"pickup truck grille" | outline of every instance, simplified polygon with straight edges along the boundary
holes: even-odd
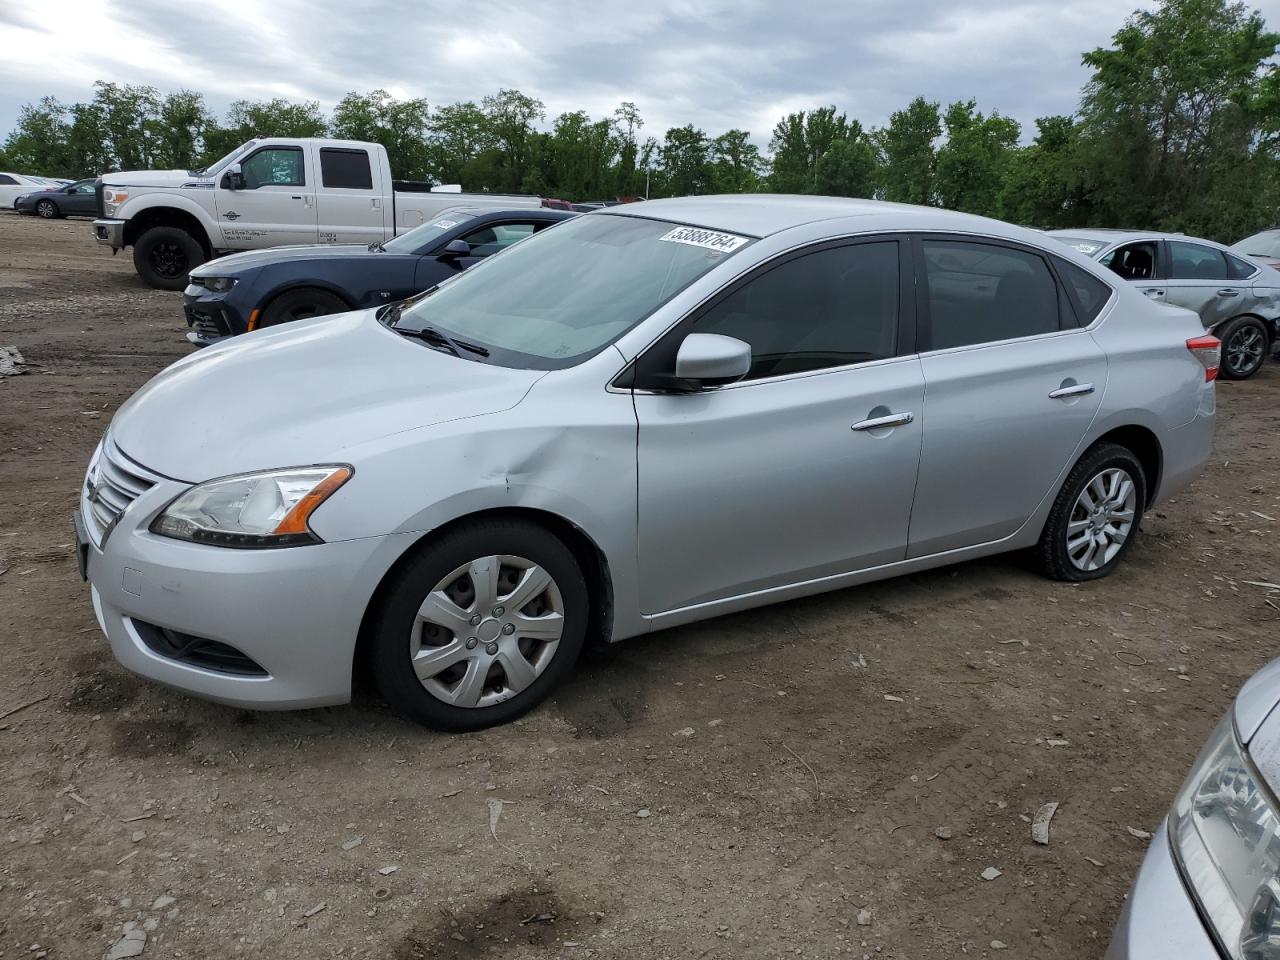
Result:
[[[100,548],[106,535],[121,515],[137,498],[155,485],[155,481],[146,476],[143,470],[124,455],[107,435],[103,440],[85,481],[82,512],[91,538]]]

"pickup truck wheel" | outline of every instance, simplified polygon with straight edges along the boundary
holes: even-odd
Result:
[[[187,285],[189,272],[207,260],[201,243],[180,227],[156,226],[145,231],[134,243],[134,263],[137,271],[147,285],[156,289],[181,291]]]
[[[38,202],[36,206],[36,212],[41,218],[52,219],[59,217],[59,210],[54,202],[46,199]]]
[[[273,299],[264,311],[257,327],[259,329],[306,318],[350,311],[350,307],[340,298],[335,295],[316,288],[304,288],[287,291]]]

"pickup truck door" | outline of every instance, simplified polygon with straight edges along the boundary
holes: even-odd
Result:
[[[320,146],[312,143],[314,169],[319,170],[319,184],[317,189],[318,235],[321,243],[367,243],[384,240],[384,196],[389,193],[390,183],[383,184],[382,169],[365,148]]]
[[[293,244],[315,243],[317,239],[314,166],[306,148],[300,146],[268,143],[260,145],[240,161],[244,189],[230,190],[230,174],[223,174],[215,189],[215,206],[225,249],[242,250]]]

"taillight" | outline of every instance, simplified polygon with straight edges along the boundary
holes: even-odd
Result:
[[[1210,335],[1187,339],[1186,346],[1201,363],[1205,370],[1205,381],[1210,382],[1216,380],[1219,371],[1221,352],[1221,342],[1217,337]]]

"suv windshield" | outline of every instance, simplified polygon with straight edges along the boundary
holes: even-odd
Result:
[[[384,250],[395,253],[412,253],[428,244],[447,231],[477,216],[477,212],[461,209],[447,210],[433,219],[381,244]]]
[[[196,171],[191,171],[195,175],[206,177],[214,177],[233,160],[256,144],[258,140],[251,140],[239,146],[210,166]]]
[[[430,328],[489,349],[492,362],[547,370],[570,366],[605,347],[707,271],[750,242],[750,238],[637,217],[597,213],[561,223],[460,274],[402,312],[396,327],[412,331]]]

